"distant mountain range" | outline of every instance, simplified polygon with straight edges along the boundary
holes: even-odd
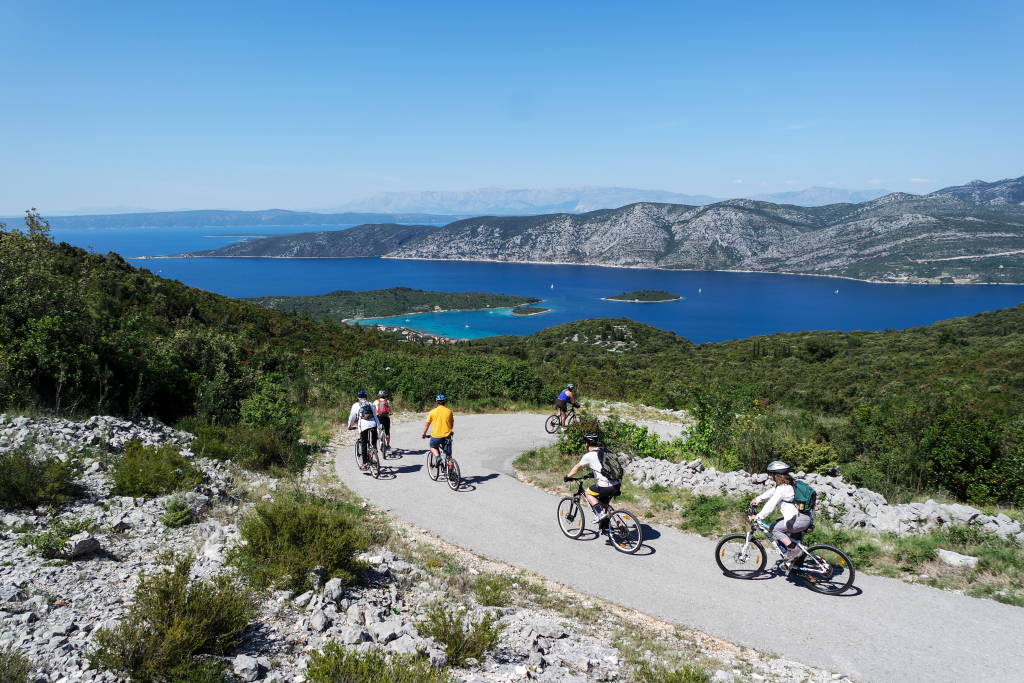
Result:
[[[615,208],[639,202],[671,203],[700,206],[720,202],[724,199],[705,195],[691,195],[665,191],[617,187],[581,187],[548,189],[516,189],[484,188],[465,191],[411,192],[388,192],[350,202],[338,208],[349,211],[420,212],[466,215],[516,215],[558,213],[581,213],[600,209]],[[742,197],[774,202],[811,206],[816,206],[834,203],[867,201],[887,194],[888,190],[849,190],[825,187],[812,187],[804,190]]]
[[[312,226],[329,226],[352,225],[368,223],[406,223],[445,224],[465,215],[435,215],[423,213],[401,213],[397,214],[362,212],[326,213],[304,212],[271,209],[256,211],[205,210],[65,216],[47,217],[54,228],[113,228],[122,227],[145,228],[195,227]],[[0,218],[0,222],[16,227],[22,220],[21,216]]]
[[[455,221],[445,226],[367,225],[340,232],[323,232],[250,240],[192,256],[373,256],[428,259],[563,263],[710,270],[741,270],[831,275],[892,282],[1024,282],[1024,208],[1020,201],[1024,177],[991,183],[978,181],[926,195],[894,193],[866,202],[807,207],[740,199],[700,206],[645,202],[579,214],[566,213],[512,217],[486,216]]]

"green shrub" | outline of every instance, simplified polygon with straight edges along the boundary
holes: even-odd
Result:
[[[427,658],[395,655],[388,659],[378,650],[362,652],[347,650],[336,642],[331,642],[321,651],[313,654],[310,658],[305,678],[312,683],[450,683],[454,680],[446,670],[433,668]]]
[[[8,509],[19,508],[32,508],[42,505],[59,505],[81,494],[81,487],[74,482],[79,474],[79,469],[71,460],[61,462],[56,457],[36,455],[34,444],[28,443],[0,454],[0,471],[3,475],[0,479],[0,508]]]
[[[261,378],[258,389],[240,404],[240,415],[242,423],[250,427],[269,430],[287,443],[297,441],[300,435],[301,427],[299,412],[290,398],[286,389],[281,382],[281,378],[274,375],[268,375]]]
[[[288,440],[269,428],[240,425],[223,426],[207,424],[194,418],[187,418],[178,424],[179,428],[197,435],[191,446],[196,456],[224,460],[231,460],[250,470],[267,470],[279,467],[292,471],[301,471],[306,465],[310,449],[294,439]]]
[[[251,583],[260,588],[271,587],[295,590],[307,590],[310,571],[318,566],[324,567],[331,577],[340,578],[345,585],[354,583],[364,567],[355,557],[386,538],[386,529],[382,521],[371,516],[364,510],[349,503],[321,498],[304,492],[292,491],[280,494],[274,501],[258,503],[240,524],[241,537],[246,542],[233,549],[231,560]]]
[[[792,466],[798,471],[827,473],[839,467],[839,457],[834,447],[829,444],[813,442],[802,442],[792,444],[786,448],[782,455],[782,459]]]
[[[52,518],[46,531],[27,533],[19,539],[19,543],[45,558],[52,559],[60,559],[65,558],[66,546],[72,536],[83,531],[93,531],[96,527],[94,520],[90,519],[70,520],[59,518]]]
[[[506,607],[512,603],[512,585],[513,581],[509,576],[496,574],[480,574],[474,584],[474,594],[478,603],[483,606]]]
[[[165,503],[165,512],[160,518],[164,525],[171,528],[176,528],[184,526],[194,521],[191,511],[182,497],[176,495],[167,499]]]
[[[491,650],[496,646],[504,626],[498,623],[500,617],[490,612],[484,615],[479,621],[473,622],[464,617],[464,612],[449,609],[443,606],[438,606],[429,610],[424,619],[418,626],[420,633],[434,639],[445,648],[449,664],[456,667],[463,665],[470,658],[480,661],[485,653]]]
[[[9,649],[0,650],[0,683],[29,683],[31,671],[31,664],[27,657],[17,650]]]
[[[684,665],[679,668],[669,669],[644,662],[634,668],[632,680],[638,683],[707,683],[712,680],[710,674],[701,667],[690,665]]]
[[[560,436],[556,446],[563,455],[579,455],[586,451],[586,446],[583,436],[588,433],[595,433],[603,440],[603,432],[601,422],[597,417],[587,414],[581,414],[578,421],[567,426]]]
[[[701,535],[708,536],[717,535],[732,527],[730,519],[728,524],[723,517],[733,517],[746,507],[747,500],[740,497],[697,495],[682,503],[680,528],[689,531],[693,531]]]
[[[220,574],[207,581],[188,581],[193,558],[178,558],[173,567],[148,576],[143,574],[134,596],[134,604],[121,622],[115,627],[101,630],[96,634],[96,649],[88,655],[93,665],[124,674],[138,681],[165,681],[172,680],[205,681],[223,680],[223,666],[218,660],[200,659],[200,655],[226,655],[237,645],[240,635],[257,612],[255,597],[228,574]]]
[[[188,460],[181,455],[176,446],[169,444],[158,447],[147,447],[136,440],[126,443],[123,455],[117,459],[111,473],[114,483],[113,494],[122,496],[149,497],[164,495],[182,490],[191,489],[202,481],[202,473]]]

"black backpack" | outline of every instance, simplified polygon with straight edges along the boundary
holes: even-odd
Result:
[[[360,405],[359,412],[359,419],[367,421],[374,421],[374,415],[372,407],[370,403],[365,402]]]
[[[602,449],[597,451],[602,473],[608,480],[621,482],[624,475],[624,469],[622,463],[616,455],[606,452]]]

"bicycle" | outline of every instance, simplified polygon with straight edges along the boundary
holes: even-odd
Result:
[[[754,520],[745,534],[737,533],[727,535],[720,539],[715,549],[716,562],[726,576],[742,579],[753,579],[764,571],[767,561],[767,554],[764,546],[755,536],[760,532],[780,556],[773,571],[802,579],[811,590],[824,594],[839,595],[851,586],[855,577],[855,568],[849,557],[840,549],[826,544],[804,545],[800,539],[790,537],[804,553],[790,565],[786,565],[783,556],[787,549],[772,538],[770,527],[761,520]],[[748,510],[748,515],[755,513],[752,505]]]
[[[570,425],[579,421],[575,407],[572,407],[567,410],[565,426],[561,422],[561,416],[559,412],[553,414],[546,418],[545,425],[545,429],[547,433],[552,434],[565,429]]]
[[[355,458],[360,470],[364,470],[368,468],[372,476],[376,479],[380,479],[380,463],[377,448],[370,444],[369,453],[364,456],[364,442],[362,438],[357,438],[355,445]]]
[[[384,426],[379,423],[377,427],[378,437],[378,442],[380,450],[381,458],[386,460],[388,457],[388,453],[391,449],[389,436],[385,432]]]
[[[436,462],[432,451],[428,450],[428,461],[427,468],[428,474],[432,480],[437,481],[441,476],[442,463],[444,466],[445,476],[450,490],[457,491],[461,486],[461,474],[459,466],[457,462],[452,455],[452,436],[450,435],[442,440],[438,448],[442,455],[442,462]]]
[[[606,532],[615,549],[626,554],[635,554],[643,544],[643,529],[635,515],[625,510],[617,510],[608,502],[604,502],[609,522]],[[570,482],[577,482],[577,489],[575,493],[560,500],[557,509],[559,526],[564,535],[574,540],[579,538],[586,528],[585,515],[580,499],[585,499],[596,518],[598,512],[585,496],[583,481],[595,477],[592,473],[582,477],[570,478]]]

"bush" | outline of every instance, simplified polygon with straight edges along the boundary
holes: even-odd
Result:
[[[241,425],[223,426],[206,424],[194,418],[188,418],[178,423],[178,428],[197,435],[191,446],[196,456],[224,460],[232,460],[251,470],[265,470],[280,467],[293,471],[300,471],[305,467],[310,449],[298,443],[297,439],[288,440],[268,428]]]
[[[0,479],[0,508],[8,509],[17,508],[32,508],[42,505],[60,505],[81,493],[81,487],[74,482],[79,474],[78,467],[69,460],[63,462],[52,456],[44,456],[36,454],[34,445],[29,443],[0,454],[0,471],[3,475]]]
[[[668,669],[643,662],[633,670],[634,676],[633,680],[637,683],[707,683],[713,679],[706,670],[697,666],[685,665],[680,668]]]
[[[276,376],[268,375],[261,379],[258,390],[241,402],[240,411],[241,422],[250,427],[266,429],[277,435],[287,443],[297,441],[301,432],[301,427],[299,413],[290,399],[287,391]]]
[[[462,612],[451,610],[443,606],[437,606],[428,611],[424,619],[418,626],[420,633],[433,639],[444,646],[450,665],[457,667],[462,665],[470,658],[480,661],[485,653],[491,650],[496,646],[504,626],[498,623],[499,617],[493,613],[488,612],[478,621],[472,622],[465,618]]]
[[[782,459],[793,467],[795,471],[827,473],[838,468],[838,453],[831,445],[813,442],[803,442],[790,445],[783,453]]]
[[[27,657],[17,650],[9,649],[0,650],[0,683],[30,683],[31,665]]]
[[[164,525],[171,528],[176,528],[184,526],[194,521],[191,511],[182,497],[176,495],[167,499],[165,503],[165,512],[160,518]]]
[[[221,574],[208,581],[189,581],[192,558],[176,559],[173,567],[149,576],[143,574],[134,596],[134,603],[126,616],[116,627],[103,629],[96,634],[97,648],[88,656],[94,666],[128,675],[132,680],[147,681],[185,680],[190,681],[208,681],[223,680],[223,665],[218,660],[200,659],[200,655],[226,655],[237,645],[240,635],[257,611],[255,597],[230,576]]]
[[[512,600],[511,588],[512,580],[509,576],[494,574],[482,574],[477,577],[474,586],[474,594],[478,603],[484,606],[505,607],[511,604]]]
[[[597,417],[587,414],[581,414],[578,421],[567,426],[557,442],[557,449],[564,455],[579,455],[586,451],[586,446],[583,436],[588,433],[593,433],[603,440],[604,436],[601,423]]]
[[[331,577],[340,578],[345,585],[354,583],[364,567],[355,557],[381,541],[387,536],[382,521],[370,517],[363,509],[348,503],[326,499],[298,491],[282,493],[274,501],[258,503],[240,524],[241,537],[246,542],[233,549],[231,560],[253,585],[261,588],[272,587],[302,591],[308,589],[309,573],[317,566],[323,566]]]
[[[135,497],[158,496],[192,488],[202,481],[202,474],[192,463],[181,455],[176,446],[169,444],[158,447],[148,447],[137,441],[130,441],[125,446],[123,455],[117,459],[111,474],[114,482],[113,495]]]
[[[733,517],[737,517],[741,511],[745,509],[748,500],[741,497],[696,495],[683,503],[681,513],[683,520],[680,525],[681,529],[695,532],[704,536],[710,536],[720,534],[733,527]]]
[[[333,683],[346,682],[371,683],[449,683],[453,680],[446,670],[433,668],[428,660],[421,657],[395,655],[388,659],[378,650],[362,652],[347,650],[337,643],[332,641],[321,651],[313,654],[310,658],[305,678],[312,683]]]
[[[93,519],[70,520],[55,518],[50,521],[49,528],[43,532],[27,533],[19,539],[19,543],[45,558],[52,559],[59,559],[66,558],[66,547],[71,537],[83,531],[95,531],[95,523]]]

